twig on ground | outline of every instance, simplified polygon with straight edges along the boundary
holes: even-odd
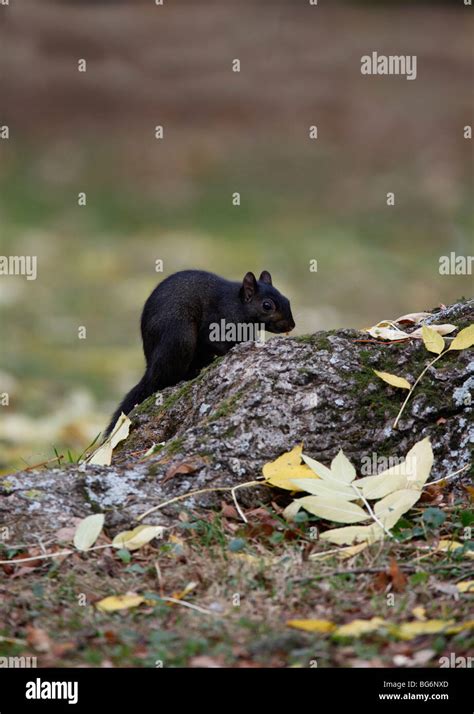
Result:
[[[245,523],[248,523],[248,520],[245,515],[241,509],[236,497],[235,490],[236,487],[233,487],[231,493],[232,493],[232,497],[237,511],[240,516]]]
[[[25,640],[14,638],[7,637],[3,636],[0,635],[0,642],[5,642],[11,644],[15,644],[23,646],[27,646],[27,641]]]
[[[471,464],[468,464],[463,467],[447,476],[430,482],[426,484],[425,485],[422,490],[423,490],[430,486],[441,482],[446,481],[458,475],[467,469],[470,468]]]
[[[445,350],[429,363],[423,370],[418,377],[409,391],[406,398],[403,403],[401,407],[393,425],[393,428],[396,429],[405,407],[409,400],[417,385],[428,370],[431,367],[443,356],[445,355],[448,350]]]
[[[261,481],[251,481],[231,487],[213,487],[196,490],[177,496],[151,508],[137,518],[138,522],[148,515],[175,502],[191,498],[191,497],[205,493],[221,491],[230,491],[232,492],[240,488],[261,485]]]
[[[185,601],[170,597],[165,597],[160,598],[163,600],[174,604],[181,605],[205,614],[210,615],[217,615],[222,616],[222,613],[218,613],[205,609],[193,604],[189,603]]]

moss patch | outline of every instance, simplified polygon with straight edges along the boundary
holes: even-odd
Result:
[[[223,400],[219,405],[215,412],[210,415],[208,421],[214,421],[218,419],[229,415],[234,409],[236,405],[244,393],[245,390],[240,390],[227,399]]]

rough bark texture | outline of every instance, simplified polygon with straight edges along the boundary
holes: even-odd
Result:
[[[398,374],[413,382],[431,357],[420,340],[394,344],[366,342],[367,335],[353,330],[340,330],[299,337],[274,338],[263,346],[242,343],[191,381],[163,391],[161,406],[153,396],[132,412],[133,427],[127,440],[116,449],[112,467],[78,465],[18,473],[0,480],[0,526],[9,528],[10,542],[46,541],[75,518],[104,511],[110,534],[134,524],[141,513],[166,500],[205,487],[233,486],[259,477],[263,465],[302,441],[306,453],[323,462],[329,462],[341,447],[359,471],[367,457],[403,457],[414,443],[429,434],[436,458],[431,478],[443,477],[469,463],[474,436],[472,427],[474,372],[472,350],[450,353],[429,370],[417,388],[396,430],[392,425],[407,392],[390,387],[374,375],[374,369]],[[217,505],[231,494],[215,492],[192,497],[150,515],[145,522],[169,524],[182,506],[203,508]],[[463,328],[474,321],[474,301],[470,300],[433,313],[429,323],[451,323]],[[276,491],[265,486],[238,490],[241,506],[251,506],[276,498]],[[144,459],[145,451],[158,442],[165,442],[158,453]]]

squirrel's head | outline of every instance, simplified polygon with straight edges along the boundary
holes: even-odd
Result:
[[[240,291],[240,297],[244,305],[250,322],[264,323],[266,330],[273,333],[290,332],[295,326],[289,300],[273,287],[270,272],[263,270],[257,282],[254,273],[248,272],[244,277]]]

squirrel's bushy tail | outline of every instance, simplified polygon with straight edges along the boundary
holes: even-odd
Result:
[[[146,373],[137,385],[134,386],[127,394],[113,415],[111,420],[105,432],[105,437],[109,436],[119,417],[122,412],[127,415],[136,405],[141,403],[145,399],[152,394],[155,390],[148,380],[148,376]]]

